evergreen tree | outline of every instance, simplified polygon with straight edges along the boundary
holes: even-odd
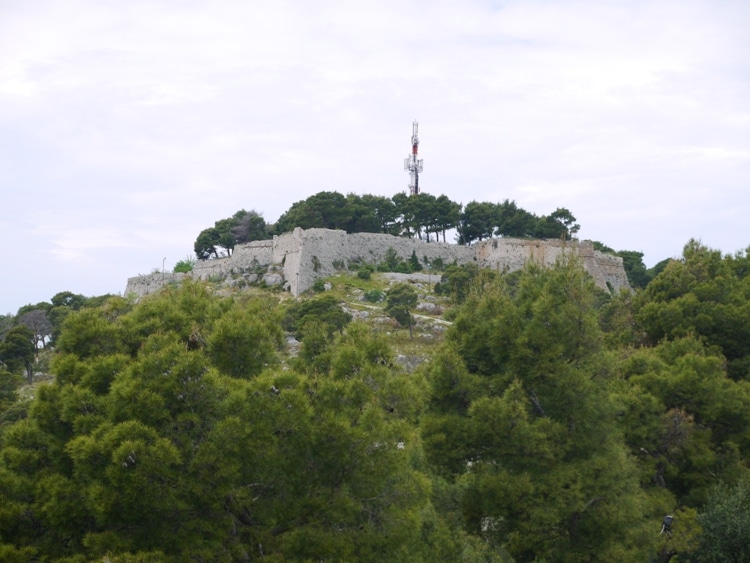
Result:
[[[451,351],[437,357],[430,370],[434,396],[432,410],[423,427],[429,458],[455,480],[461,491],[467,530],[509,552],[517,561],[550,560],[644,560],[656,547],[642,521],[654,510],[640,488],[637,468],[618,431],[597,322],[594,287],[579,265],[571,260],[551,269],[527,268],[516,287],[501,281],[468,298],[447,336]]]

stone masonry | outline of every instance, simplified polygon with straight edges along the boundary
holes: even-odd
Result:
[[[596,251],[590,241],[529,240],[525,239],[495,238],[469,246],[423,241],[382,234],[366,233],[349,234],[339,230],[296,228],[293,232],[274,236],[273,240],[259,241],[238,245],[230,257],[197,262],[190,274],[155,274],[138,276],[128,279],[125,294],[147,295],[170,283],[178,283],[187,276],[202,280],[220,280],[230,285],[263,281],[268,285],[282,284],[295,296],[309,289],[317,279],[328,277],[355,264],[378,264],[383,262],[389,249],[393,249],[399,257],[408,260],[414,251],[420,262],[431,262],[439,257],[447,265],[455,262],[459,264],[476,263],[479,267],[502,271],[514,271],[522,268],[529,260],[549,267],[566,255],[577,255],[598,287],[618,292],[622,288],[630,288],[621,258]]]

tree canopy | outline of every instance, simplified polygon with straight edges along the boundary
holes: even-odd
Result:
[[[218,258],[221,252],[231,255],[236,244],[267,239],[269,235],[268,227],[261,214],[253,210],[248,211],[241,209],[232,216],[215,222],[214,226],[200,232],[194,244],[195,256],[202,261],[212,257]]]
[[[448,267],[436,293],[452,296],[448,327],[431,335],[430,353],[407,372],[401,354],[419,350],[419,338],[407,341],[394,322],[354,320],[335,291],[291,301],[269,291],[216,296],[209,285],[189,280],[135,303],[121,297],[87,298],[63,291],[49,302],[26,306],[4,321],[0,350],[0,560],[67,562],[87,561],[465,561],[504,562],[639,561],[742,561],[747,560],[750,466],[750,297],[748,251],[726,255],[690,240],[680,257],[652,270],[645,288],[614,295],[596,288],[575,257],[564,257],[551,269],[533,265],[507,275],[471,267]],[[412,326],[415,305],[435,298],[424,284],[393,284],[381,306],[376,299],[360,306]],[[17,389],[39,350],[51,356],[52,382]],[[42,313],[59,329],[44,351],[38,335],[20,319]],[[363,297],[377,280],[353,276],[347,280]]]
[[[330,371],[318,379],[293,371],[275,370],[274,356],[281,345],[278,307],[269,300],[224,300],[212,297],[202,285],[188,283],[134,307],[119,297],[96,309],[83,309],[66,318],[53,367],[58,381],[42,387],[27,417],[3,430],[0,452],[0,552],[19,559],[41,557],[53,560],[86,560],[135,557],[162,561],[271,559],[424,560],[429,551],[423,542],[430,489],[428,477],[416,467],[420,447],[413,422],[420,402],[414,380],[391,368],[389,349],[364,327],[356,327],[339,336],[331,352]]]
[[[382,233],[431,241],[446,240],[447,232],[456,228],[458,244],[468,244],[497,236],[571,239],[580,228],[570,210],[560,207],[549,215],[538,216],[518,207],[516,203],[507,199],[500,203],[471,201],[465,207],[444,195],[436,196],[426,193],[410,196],[400,192],[391,198],[367,194],[362,195],[323,191],[294,203],[270,229],[257,233],[279,235],[299,227],[304,229],[315,228],[340,229],[349,233],[362,232]],[[217,222],[215,226],[201,232],[195,245],[196,255],[201,259],[219,257],[220,249],[230,255],[234,244],[256,239],[239,240],[242,237],[221,236],[235,228],[230,219]]]

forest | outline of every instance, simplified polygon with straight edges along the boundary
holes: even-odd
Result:
[[[89,299],[67,292],[56,295],[47,312],[56,321],[36,343],[30,326],[4,318],[0,378],[0,560],[9,562],[158,561],[453,561],[473,562],[612,561],[750,561],[750,299],[750,250],[728,256],[692,241],[642,289],[613,296],[595,287],[573,256],[548,270],[533,266],[507,275],[449,266],[436,286],[404,282],[379,290],[375,275],[348,274],[331,281],[333,286],[354,287],[391,321],[376,323],[353,317],[337,292],[310,293],[298,302],[268,289],[217,296],[209,285],[189,281],[137,302],[116,295]],[[419,325],[418,300],[442,299],[447,330],[421,351],[423,358],[412,370],[397,361],[397,348],[419,339],[406,332]],[[40,353],[46,354],[53,379],[33,387],[33,396],[20,396],[21,375]],[[32,346],[18,352],[24,337]]]

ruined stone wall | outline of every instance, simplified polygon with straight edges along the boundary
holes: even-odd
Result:
[[[237,246],[234,250],[232,256],[210,260],[198,260],[194,266],[192,276],[198,279],[207,280],[213,277],[222,278],[234,274],[248,272],[258,267],[272,263],[273,251],[272,241],[255,241]]]
[[[474,246],[478,264],[483,267],[499,271],[515,271],[523,268],[527,262],[532,261],[545,266],[552,266],[567,251],[576,252],[571,242],[565,245],[559,241],[550,241],[515,239],[502,238],[483,241]]]
[[[501,238],[484,241],[475,245],[478,265],[499,271],[514,271],[522,268],[529,260],[548,267],[552,266],[567,255],[576,255],[581,259],[583,267],[592,277],[596,285],[603,289],[610,289],[618,293],[621,288],[630,288],[623,265],[622,258],[596,251],[591,241],[528,240],[524,239]]]
[[[240,277],[250,284],[261,278],[269,285],[282,283],[295,296],[309,289],[317,279],[328,277],[355,264],[378,264],[383,262],[389,249],[393,249],[400,258],[408,260],[413,252],[422,263],[440,258],[445,265],[455,262],[459,264],[474,263],[481,267],[502,271],[514,271],[522,268],[529,260],[550,267],[567,254],[575,254],[580,257],[584,267],[599,287],[616,291],[629,287],[621,258],[595,251],[590,241],[550,241],[502,238],[483,241],[471,247],[437,242],[427,243],[417,240],[376,233],[361,233],[349,234],[338,230],[297,228],[293,232],[274,237],[272,241],[259,241],[238,245],[231,257],[197,262],[191,275],[199,279],[223,278],[236,282]],[[174,274],[154,274],[129,279],[125,294],[144,295],[167,283],[178,281]]]
[[[593,245],[589,242],[593,251],[594,260],[596,267],[587,265],[589,259],[584,255],[584,266],[590,273],[599,287],[606,286],[616,293],[619,293],[621,289],[625,289],[632,290],[625,271],[622,258],[608,254],[593,250]]]
[[[285,233],[279,236],[274,236],[273,241],[273,258],[272,263],[281,266],[283,277],[291,293],[296,296],[302,292],[299,287],[300,282],[301,264],[301,249],[302,233],[305,233],[301,228],[297,228],[291,233]]]
[[[325,229],[308,229],[299,233],[301,250],[300,254],[299,287],[301,292],[312,286],[316,279],[330,276],[343,269],[347,269],[358,264],[370,264],[375,265],[383,262],[390,248],[401,258],[408,261],[413,252],[422,264],[426,258],[429,263],[439,257],[446,263],[466,263],[474,260],[474,250],[468,247],[436,242],[426,243],[416,240],[375,233],[362,233],[348,234],[344,232]]]
[[[155,274],[135,276],[128,279],[126,288],[125,295],[134,294],[138,296],[144,296],[155,292],[172,283],[179,284],[188,274],[181,273],[155,273]]]

